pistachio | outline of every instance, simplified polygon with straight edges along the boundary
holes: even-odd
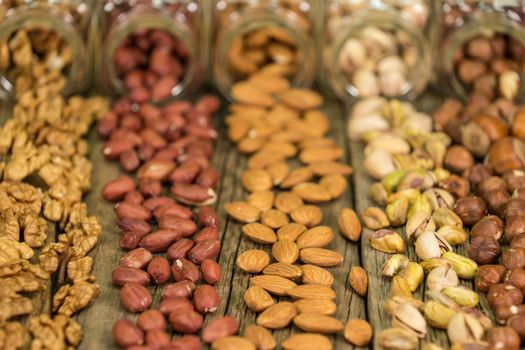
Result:
[[[430,300],[425,303],[423,312],[426,320],[432,327],[440,329],[446,329],[451,319],[455,316],[457,312],[445,305],[440,302],[434,300]]]
[[[435,268],[442,266],[452,268],[452,264],[447,260],[440,257],[441,258],[434,258],[430,259],[420,262],[420,264],[426,273],[428,273],[431,271]]]
[[[409,260],[407,256],[400,254],[395,254],[390,257],[386,262],[384,266],[382,271],[383,275],[388,277],[392,277],[400,271],[404,269],[409,264]]]
[[[409,350],[416,349],[418,345],[419,341],[417,336],[412,332],[408,330],[400,328],[389,328],[382,331],[379,335],[379,343],[382,347],[386,349],[397,350]]]
[[[422,301],[410,296],[411,297],[397,295],[389,298],[386,302],[384,306],[386,311],[388,312],[388,314],[392,316],[399,305],[406,303],[408,303],[420,310],[423,310],[424,304]]]
[[[404,253],[404,241],[402,237],[398,233],[394,231],[385,229],[381,229],[373,233],[370,239],[370,243],[373,248],[380,251],[387,253]]]
[[[469,342],[457,343],[453,344],[450,350],[489,350],[489,345],[487,342],[483,341],[476,341],[474,342]]]
[[[374,182],[369,188],[369,193],[372,200],[379,205],[385,206],[387,203],[388,194],[385,188],[381,182]]]
[[[416,307],[409,303],[405,303],[398,306],[394,313],[392,321],[392,326],[403,328],[408,330],[412,332],[419,338],[424,338],[427,332],[426,329],[426,322],[424,318],[420,312]]]
[[[434,185],[435,181],[434,176],[430,173],[420,169],[412,170],[407,172],[403,178],[402,178],[397,187],[397,191],[409,189],[425,190],[430,188]]]
[[[449,323],[447,327],[447,333],[449,338],[452,343],[459,343],[473,341],[479,341],[483,337],[484,331],[483,327],[479,321],[474,317],[466,313],[458,313],[453,316]]]
[[[430,205],[432,209],[443,208],[441,207],[449,208],[453,208],[455,203],[454,197],[447,191],[442,189],[433,188],[424,192],[423,195],[427,198]]]
[[[415,243],[415,247],[416,253],[421,260],[426,260],[434,258],[439,258],[441,255],[440,243],[435,233],[432,231],[427,230],[420,234]]]
[[[440,266],[435,268],[428,274],[426,283],[429,290],[434,291],[440,291],[447,287],[453,287],[459,285],[459,280],[457,275],[455,271],[451,268],[447,266]]]
[[[423,232],[428,230],[432,231],[436,229],[435,223],[431,216],[431,214],[425,211],[418,211],[413,213],[408,220],[406,226],[406,233],[409,238],[416,238]]]
[[[438,345],[433,343],[424,343],[422,349],[423,350],[445,350],[445,349]]]
[[[380,179],[392,172],[396,170],[396,167],[392,155],[388,152],[382,149],[376,149],[367,155],[364,160],[363,164],[368,173],[373,177],[377,179]]]
[[[375,207],[369,207],[361,212],[361,217],[366,227],[370,229],[376,230],[384,228],[389,226],[389,222],[387,217],[383,210],[379,208]]]
[[[410,262],[403,271],[399,274],[400,277],[405,279],[411,291],[411,292],[415,292],[422,282],[424,277],[424,271],[420,264],[414,262]]]
[[[406,173],[406,171],[402,169],[398,170],[397,170],[390,173],[381,180],[381,182],[388,193],[392,193],[396,191],[398,185]]]
[[[412,297],[412,295],[410,287],[407,281],[403,278],[398,275],[397,275],[393,277],[392,282],[392,286],[391,293],[393,296]]]
[[[467,279],[473,279],[475,276],[478,269],[478,265],[473,260],[450,251],[443,254],[442,257],[451,263],[454,270],[460,278]]]
[[[439,237],[447,242],[451,245],[456,245],[461,244],[465,242],[467,238],[467,234],[462,227],[454,226],[442,226],[436,233]]]
[[[433,211],[432,217],[437,227],[440,228],[446,226],[464,227],[463,226],[461,219],[456,213],[449,208],[445,207],[441,207],[443,208],[438,208]]]
[[[411,189],[406,189],[399,191],[396,192],[392,194],[387,197],[387,203],[392,203],[398,200],[403,198],[408,200],[409,205],[412,206],[415,202],[417,198],[420,194],[420,191],[416,189],[410,188]]]
[[[450,298],[460,306],[469,307],[474,307],[478,304],[479,298],[478,294],[472,290],[468,288],[461,286],[455,287],[447,287],[442,290],[443,294]]]
[[[422,195],[419,195],[414,202],[411,207],[408,214],[408,219],[410,219],[415,213],[419,212],[423,212],[429,214],[430,216],[432,212],[432,208],[426,196]]]
[[[442,168],[437,168],[433,170],[433,174],[435,175],[436,179],[438,182],[441,181],[449,176],[450,176],[450,172],[446,169]]]
[[[389,221],[392,226],[400,226],[405,224],[407,219],[407,215],[409,203],[407,199],[401,198],[386,206],[386,214]]]

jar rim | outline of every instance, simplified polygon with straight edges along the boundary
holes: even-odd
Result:
[[[347,21],[348,23],[340,33],[335,38],[329,60],[328,65],[328,70],[332,83],[332,87],[337,95],[343,98],[363,98],[359,94],[358,90],[348,79],[339,62],[340,55],[347,41],[366,28],[373,27],[402,30],[411,38],[417,50],[418,58],[415,68],[411,70],[412,73],[408,76],[411,86],[403,95],[395,96],[397,98],[410,100],[420,95],[426,87],[431,77],[431,66],[430,47],[428,42],[418,28],[403,17],[386,7],[378,9],[369,9],[365,11],[359,11],[351,16]]]
[[[442,77],[448,77],[448,84],[455,94],[464,99],[468,96],[468,91],[460,81],[454,68],[454,55],[464,44],[473,38],[488,31],[507,35],[518,41],[525,50],[525,30],[516,21],[510,21],[499,13],[495,12],[484,12],[473,14],[477,19],[466,22],[453,30],[453,31],[441,45],[442,51],[440,56],[440,60],[438,69]],[[520,96],[525,88],[524,80],[525,74],[525,64],[523,64],[519,73],[521,77],[517,96]]]
[[[56,32],[64,39],[71,48],[72,54],[72,58],[67,76],[66,83],[61,94],[68,96],[78,92],[79,86],[83,80],[85,75],[86,49],[84,42],[80,34],[73,25],[74,20],[71,15],[57,9],[50,9],[43,6],[39,3],[35,3],[28,7],[23,6],[16,8],[9,12],[4,20],[0,24],[0,41],[8,41],[11,35],[18,30],[22,29],[41,28],[46,28]],[[0,81],[0,87],[8,93],[12,94],[15,88],[14,83],[10,81],[2,74]]]
[[[255,30],[267,27],[276,27],[283,30],[292,37],[297,44],[297,50],[303,53],[303,59],[301,63],[300,68],[291,82],[292,85],[297,86],[310,87],[313,82],[313,71],[315,63],[314,50],[314,44],[311,37],[306,35],[296,28],[296,24],[293,20],[292,11],[288,10],[277,12],[272,12],[267,8],[259,8],[255,9],[247,9],[246,13],[239,15],[230,28],[224,30],[219,36],[216,41],[216,47],[213,67],[215,84],[224,97],[233,101],[230,90],[232,85],[236,82],[232,78],[228,57],[229,51],[235,39],[243,35]],[[287,22],[284,17],[293,21]]]
[[[180,96],[191,84],[197,75],[197,51],[196,46],[192,42],[192,36],[189,28],[187,24],[180,21],[175,25],[173,24],[174,20],[166,14],[156,8],[148,8],[144,14],[144,7],[137,6],[125,16],[118,18],[116,24],[111,27],[103,46],[104,67],[103,65],[104,78],[113,92],[122,95],[128,93],[121,78],[119,78],[115,68],[114,57],[117,49],[124,39],[142,29],[159,29],[169,34],[177,40],[183,43],[188,52],[188,65],[184,76],[171,91],[171,95],[166,100]]]

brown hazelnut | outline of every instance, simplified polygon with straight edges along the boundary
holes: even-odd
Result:
[[[525,233],[525,216],[518,215],[514,216],[507,217],[504,230],[504,238],[506,242],[511,242],[515,238]]]
[[[521,341],[520,337],[514,329],[510,327],[496,327],[489,330],[487,334],[487,340],[491,349],[498,350],[519,350]]]
[[[525,173],[521,170],[515,170],[507,172],[506,173],[502,175],[507,184],[507,186],[510,192],[513,192],[519,189],[524,188],[525,188]]]
[[[461,140],[459,143],[466,147],[473,155],[477,157],[481,157],[487,154],[491,141],[488,135],[478,124],[471,120],[469,120],[464,124],[460,126],[460,134]]]
[[[503,222],[498,216],[494,215],[487,215],[477,222],[472,228],[470,233],[471,237],[475,238],[481,236],[488,236],[493,238],[498,241],[502,236],[504,228]]]
[[[490,148],[485,162],[497,172],[495,173],[502,174],[508,171],[522,169],[525,164],[525,146],[523,142],[516,138],[507,137],[493,143]]]
[[[492,263],[496,262],[501,253],[501,248],[497,240],[492,237],[488,236],[478,236],[472,240],[468,249],[468,256],[479,264],[483,265]]]
[[[444,162],[445,166],[454,173],[461,174],[475,165],[474,158],[471,153],[465,146],[455,145],[448,148],[445,155]]]
[[[480,163],[478,163],[464,173],[463,176],[468,178],[470,182],[471,183],[475,185],[479,184],[482,181],[486,178],[492,175],[492,170],[488,167]]]
[[[496,321],[500,324],[506,324],[508,319],[513,316],[516,315],[524,314],[525,316],[525,305],[523,304],[521,305],[517,305],[503,306],[496,308],[495,313]]]
[[[516,198],[520,199],[525,200],[525,186],[524,188],[516,189],[513,193],[513,197]]]
[[[515,287],[509,284],[502,283],[491,286],[488,291],[487,298],[490,305],[493,310],[499,307],[503,306],[518,305],[522,304],[523,300],[523,295],[521,291]]]
[[[486,62],[490,61],[493,56],[493,50],[491,42],[487,37],[482,36],[478,36],[470,40],[467,44],[466,52],[470,57],[474,58],[479,59]]]
[[[476,196],[469,196],[458,199],[455,206],[454,211],[461,219],[464,225],[467,226],[473,225],[483,218],[487,213],[486,205],[482,199]]]
[[[484,292],[488,292],[489,288],[501,282],[502,281],[506,271],[505,267],[501,265],[484,265],[479,267],[475,280],[476,287],[479,291]]]
[[[451,175],[446,178],[440,181],[439,186],[459,198],[467,196],[470,192],[470,184],[468,180],[464,178],[457,175]]]
[[[519,314],[508,319],[507,324],[508,326],[513,328],[519,335],[523,343],[524,341],[525,343],[525,314]]]
[[[521,268],[516,268],[507,272],[504,279],[505,283],[508,283],[514,286],[522,291],[522,293],[525,293],[525,269]]]
[[[502,264],[508,269],[521,268],[525,268],[525,248],[516,247],[514,248],[509,248],[503,251],[502,258]]]
[[[487,205],[488,211],[495,214],[499,213],[502,209],[508,202],[511,198],[509,194],[506,190],[497,189],[488,193],[484,199]]]
[[[521,199],[513,198],[506,203],[504,207],[501,208],[499,215],[502,218],[508,218],[514,216],[525,216],[525,200]]]
[[[478,195],[485,199],[487,195],[491,192],[495,190],[503,190],[507,191],[507,186],[506,182],[503,178],[496,176],[489,176],[480,182],[477,187],[478,193]]]
[[[466,84],[472,84],[476,78],[484,74],[487,70],[486,64],[480,61],[476,60],[464,59],[459,63],[458,72],[459,77],[462,82]]]
[[[489,114],[481,114],[472,118],[472,121],[476,123],[486,134],[489,138],[491,143],[505,137],[508,132],[507,126],[504,121],[497,117],[493,116]]]
[[[525,107],[521,107],[517,112],[514,117],[512,125],[512,132],[513,136],[523,139],[525,138]]]
[[[525,250],[525,235],[522,234],[522,235],[516,237],[511,241],[510,246],[512,248],[519,248],[517,247],[524,248]]]

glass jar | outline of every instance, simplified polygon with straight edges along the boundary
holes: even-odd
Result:
[[[315,2],[307,0],[220,0],[214,2],[213,19],[214,57],[213,70],[214,80],[216,85],[224,96],[230,98],[230,88],[237,81],[246,79],[253,74],[260,72],[273,72],[287,77],[294,86],[308,87],[312,84],[316,67],[314,35],[314,14],[318,12],[313,8]]]
[[[500,97],[512,100],[519,96],[523,90],[523,86],[525,50],[524,12],[525,1],[516,0],[504,1],[499,0],[489,1],[443,0],[437,11],[439,11],[437,17],[441,19],[437,33],[438,57],[437,67],[441,84],[444,89],[463,99],[477,97],[490,101]]]
[[[61,85],[61,92],[65,95],[69,95],[83,91],[89,86],[89,63],[87,59],[87,46],[90,18],[92,13],[91,2],[71,0],[59,1],[45,0],[28,0],[24,1],[8,0],[0,0],[0,87],[9,95],[31,87],[39,78],[57,71],[65,76],[65,80]]]
[[[324,28],[325,28],[323,56],[323,80],[325,87],[332,89],[340,98],[360,98],[380,95],[384,96],[411,99],[419,95],[425,88],[432,74],[429,42],[431,26],[429,22],[430,4],[428,0],[376,0],[372,1],[354,0],[329,0],[326,5]]]
[[[174,98],[182,94],[194,91],[199,85],[202,79],[201,71],[205,62],[203,53],[205,49],[203,22],[203,0],[159,0],[155,1],[133,0],[106,0],[102,3],[100,22],[102,42],[102,53],[101,72],[102,82],[106,89],[118,95],[129,94],[131,98],[163,102]]]

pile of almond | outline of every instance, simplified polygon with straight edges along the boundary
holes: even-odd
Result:
[[[250,310],[259,313],[256,323],[245,328],[243,335],[259,349],[274,349],[276,342],[269,330],[285,328],[292,323],[306,333],[292,335],[280,345],[285,349],[332,349],[332,340],[324,335],[344,331],[345,325],[333,316],[336,311],[336,294],[333,289],[334,277],[327,268],[339,265],[343,262],[343,256],[327,247],[335,237],[331,227],[322,226],[323,212],[316,204],[328,202],[340,197],[347,188],[347,177],[353,169],[342,162],[344,152],[333,139],[325,136],[330,127],[329,118],[319,109],[323,103],[323,97],[311,90],[290,87],[288,80],[279,75],[263,72],[251,76],[249,80],[236,83],[232,88],[232,94],[236,102],[229,107],[230,113],[226,118],[229,139],[236,143],[238,150],[249,155],[248,167],[241,175],[242,186],[250,193],[245,200],[225,204],[227,214],[243,224],[242,231],[247,238],[259,244],[271,245],[271,254],[262,249],[250,249],[240,253],[236,262],[239,269],[246,273],[254,274],[244,295],[244,301]],[[344,333],[348,341],[363,347],[370,341],[372,330],[365,321],[352,320]],[[341,233],[352,241],[357,241],[361,233],[361,225],[352,209],[346,209],[341,213],[339,222]],[[352,271],[353,285],[358,293],[366,294],[366,274],[363,269]],[[363,322],[367,331],[359,332],[362,336],[356,336],[356,331]]]

